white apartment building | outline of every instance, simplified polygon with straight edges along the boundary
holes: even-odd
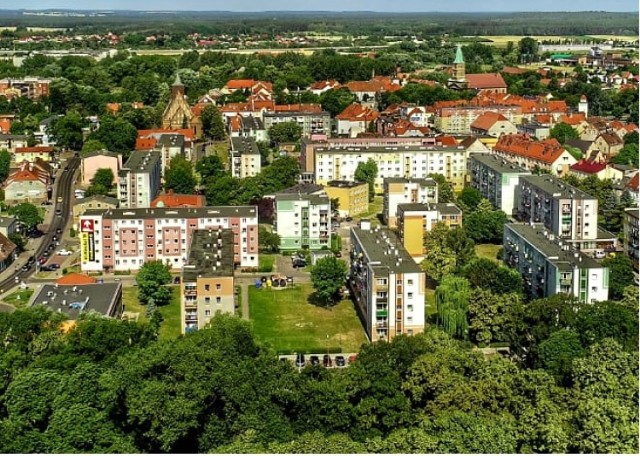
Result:
[[[421,203],[434,204],[438,202],[438,184],[434,179],[430,178],[415,179],[399,177],[394,178],[385,178],[383,181],[383,222],[387,224],[389,228],[397,228],[397,208],[399,204]]]
[[[254,138],[238,138],[231,138],[231,148],[230,155],[232,176],[238,178],[246,178],[256,176],[261,170],[261,155]]]
[[[136,271],[147,261],[160,260],[171,265],[171,269],[179,269],[183,267],[188,258],[193,230],[205,230],[231,229],[234,234],[234,265],[241,267],[258,267],[258,215],[256,206],[182,208],[89,209],[79,218],[79,227],[81,240],[81,270],[86,271]]]
[[[150,207],[152,200],[159,194],[161,186],[161,176],[162,162],[161,153],[156,151],[133,151],[127,161],[118,173],[117,197],[121,208],[145,208]]]
[[[569,244],[554,236],[541,223],[514,223],[505,225],[503,242],[504,248],[504,261],[510,267],[518,270],[523,277],[525,292],[531,300],[561,293],[573,295],[582,302],[589,303],[607,300],[609,291],[609,270],[591,257],[575,249]]]
[[[275,232],[280,236],[281,242],[280,246],[281,250],[299,250],[305,248],[312,250],[319,250],[330,245],[330,222],[331,206],[329,198],[321,187],[313,184],[300,184],[277,193],[275,197],[276,213],[274,228]]]
[[[423,332],[425,324],[425,296],[426,278],[425,273],[414,261],[397,239],[395,235],[386,229],[378,227],[372,229],[368,221],[362,221],[359,227],[351,228],[351,245],[349,285],[353,293],[357,310],[360,314],[368,337],[372,342],[380,340],[391,341],[397,334],[413,335]]]

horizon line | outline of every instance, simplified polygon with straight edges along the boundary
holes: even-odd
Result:
[[[289,12],[302,13],[351,13],[355,12],[370,13],[414,14],[415,13],[457,13],[461,14],[472,13],[583,13],[596,12],[619,13],[638,13],[640,10],[618,11],[614,11],[602,9],[568,10],[547,10],[543,11],[537,10],[470,10],[463,11],[425,10],[403,11],[402,12],[379,10],[294,10],[290,9],[278,10],[250,10],[245,11],[233,10],[199,9],[187,9],[183,10],[173,9],[130,9],[120,8],[98,9],[84,9],[64,7],[62,8],[53,8],[0,8],[0,11],[50,11],[101,12],[126,12],[130,11],[135,12],[169,13],[190,12],[236,13],[285,13]]]

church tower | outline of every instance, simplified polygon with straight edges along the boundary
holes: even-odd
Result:
[[[181,81],[179,74],[180,73],[176,73],[176,78],[173,84],[172,85],[171,92],[172,98],[183,97],[184,97],[184,86]]]
[[[465,81],[465,77],[466,75],[465,70],[465,66],[464,57],[461,49],[461,45],[458,43],[453,65],[454,75],[454,79],[461,82]]]
[[[193,133],[194,137],[198,139],[202,136],[202,123],[200,117],[195,115],[185,99],[185,88],[180,79],[179,74],[176,74],[176,78],[171,87],[171,97],[162,115],[162,129],[190,129]]]

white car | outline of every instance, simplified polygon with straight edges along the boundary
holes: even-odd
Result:
[[[57,255],[65,256],[69,256],[72,255],[72,252],[68,250],[64,249],[62,249],[56,252]]]

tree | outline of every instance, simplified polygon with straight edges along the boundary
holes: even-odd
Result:
[[[42,223],[44,220],[36,206],[30,203],[20,203],[17,205],[9,208],[9,214],[14,216],[21,223],[26,226],[27,230],[33,228]]]
[[[85,126],[85,122],[78,112],[74,111],[70,111],[64,116],[54,119],[51,123],[48,130],[58,146],[61,147],[73,150],[80,150],[83,142],[83,127]]]
[[[507,342],[513,339],[517,325],[522,317],[522,305],[518,293],[512,293],[497,295],[488,290],[480,289],[475,289],[470,296],[468,307],[469,333],[469,340],[481,346],[486,346],[492,342]]]
[[[446,246],[452,251],[455,258],[455,266],[456,270],[459,270],[467,264],[475,255],[475,245],[472,239],[468,237],[464,229],[460,227],[455,227],[448,230],[446,238]]]
[[[476,189],[467,185],[457,197],[458,204],[462,207],[463,206],[470,211],[474,211],[482,199],[481,193]]]
[[[8,177],[10,170],[11,154],[5,149],[0,150],[0,151],[0,183],[5,181],[4,180]]]
[[[340,293],[345,281],[348,270],[346,263],[332,255],[326,257],[320,258],[312,268],[310,272],[311,278],[317,299],[322,303],[326,305],[334,304],[340,300]]]
[[[299,140],[302,134],[303,128],[296,121],[292,121],[288,122],[283,122],[275,124],[269,128],[268,133],[270,139],[272,143],[279,144],[285,142],[295,142]]]
[[[138,298],[145,305],[149,303],[151,298],[156,306],[167,305],[171,297],[171,292],[167,286],[171,281],[170,266],[162,263],[158,260],[144,263],[136,276],[136,282],[138,286]]]
[[[27,242],[24,236],[18,233],[14,232],[8,236],[9,240],[13,242],[16,245],[20,252],[24,251],[26,246]]]
[[[331,89],[325,92],[320,95],[320,103],[324,111],[327,111],[334,117],[344,111],[355,99],[353,94],[346,88],[344,89]]]
[[[638,313],[636,309],[632,309],[621,303],[613,301],[605,301],[603,302],[597,302],[587,306],[582,307],[578,312],[574,327],[580,338],[582,345],[587,347],[599,342],[607,338],[615,339],[624,349],[631,352],[637,349],[638,345]],[[636,307],[638,302],[636,298]]]
[[[110,192],[115,178],[112,169],[108,168],[101,168],[96,171],[94,176],[91,180],[89,188],[87,189],[86,196],[99,195],[106,195]]]
[[[538,47],[538,43],[536,39],[529,37],[524,37],[519,42],[519,51],[521,62],[526,63],[530,63],[537,60]]]
[[[566,143],[570,139],[576,139],[580,137],[578,131],[566,123],[560,122],[553,127],[550,132],[550,137],[558,140],[562,144]]]
[[[565,379],[571,372],[571,366],[574,359],[583,356],[584,352],[579,336],[574,331],[563,329],[553,333],[547,340],[541,342],[538,352],[538,356],[536,362],[536,366],[545,369],[555,377],[561,380]]]
[[[611,160],[612,163],[623,165],[628,165],[638,169],[639,165],[639,147],[637,143],[628,143],[622,148],[619,153],[614,156]]]
[[[123,118],[107,115],[100,118],[100,127],[88,137],[88,140],[96,140],[103,144],[107,150],[119,153],[127,154],[134,149],[137,136],[137,129],[129,122]]]
[[[455,192],[454,192],[452,184],[448,181],[444,175],[436,173],[428,175],[432,178],[438,183],[438,203],[446,203],[455,202],[456,200]]]
[[[493,210],[487,211],[481,210],[482,201],[475,212],[464,217],[463,222],[463,226],[469,237],[478,243],[485,243],[502,244],[504,225],[507,221],[507,216],[502,210]]]
[[[82,148],[81,155],[85,156],[91,153],[107,149],[105,145],[101,141],[94,139],[90,139],[85,141]]]
[[[263,193],[259,195],[260,197],[264,195],[279,191],[297,184],[300,176],[300,162],[293,157],[287,156],[275,158],[271,164],[263,169],[260,174],[263,186]]]
[[[196,162],[196,172],[200,175],[202,183],[208,183],[209,180],[218,178],[226,174],[226,170],[224,164],[218,155],[209,155],[202,158]]]
[[[437,282],[439,282],[446,276],[454,272],[457,260],[454,252],[447,246],[447,237],[449,229],[444,223],[438,222],[432,226],[432,230],[425,234],[424,246],[426,251],[422,266],[427,274],[427,277]]]
[[[180,155],[175,155],[170,161],[169,165],[165,171],[165,189],[172,190],[176,193],[181,194],[194,194],[197,181],[196,180],[191,163]]]
[[[224,122],[220,113],[217,107],[209,103],[204,109],[201,116],[202,126],[204,136],[210,139],[219,141],[224,139],[226,135],[225,130]]]
[[[622,254],[617,254],[614,256],[610,256],[603,260],[602,265],[609,268],[609,298],[615,300],[621,300],[624,296],[624,288],[633,284],[634,279],[633,266],[630,258]]]
[[[260,245],[262,251],[268,253],[275,253],[279,251],[281,240],[279,235],[272,231],[268,230],[263,226],[259,226],[259,235],[258,237]]]
[[[468,279],[471,286],[475,288],[480,288],[488,290],[495,294],[515,293],[521,295],[523,292],[523,280],[521,275],[515,270],[501,265],[497,262],[486,258],[473,258],[461,271],[463,277]]]
[[[467,332],[468,326],[467,315],[471,293],[468,280],[453,275],[444,277],[436,289],[436,304],[438,320],[438,324],[450,335],[464,339],[467,337]]]
[[[374,189],[375,180],[378,174],[378,166],[376,162],[372,158],[368,158],[367,162],[359,162],[354,173],[354,178],[356,181],[368,183],[369,189],[369,202],[373,201],[375,194],[375,187]]]

